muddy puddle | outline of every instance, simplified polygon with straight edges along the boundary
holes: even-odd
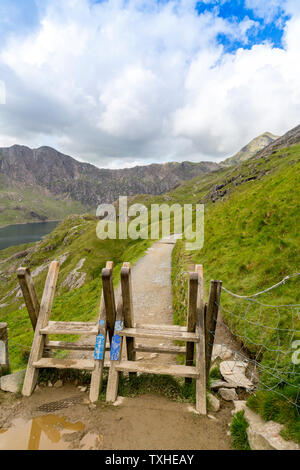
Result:
[[[73,423],[69,422],[66,418],[54,415],[44,415],[28,421],[21,419],[14,420],[10,428],[0,430],[0,450],[65,450],[70,449],[69,442],[70,434],[84,431],[85,425],[80,421]]]

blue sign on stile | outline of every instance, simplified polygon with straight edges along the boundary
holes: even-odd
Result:
[[[105,348],[105,336],[102,334],[101,334],[96,337],[96,340],[94,354],[94,359],[97,360],[103,360],[104,356]]]
[[[110,358],[111,361],[115,361],[119,360],[120,356],[121,342],[121,337],[118,335],[114,335],[112,339],[111,347]]]

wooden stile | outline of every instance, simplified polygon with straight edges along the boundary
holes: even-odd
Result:
[[[131,270],[130,263],[124,263],[121,272],[121,286],[123,305],[123,312],[124,322],[125,328],[133,328],[134,326],[133,304],[132,295]],[[134,338],[130,337],[127,337],[126,340],[127,354],[128,360],[135,361],[136,357],[136,353],[134,347]]]
[[[29,315],[32,324],[33,330],[35,330],[39,314],[40,306],[29,268],[24,267],[20,267],[17,271],[17,275],[24,299]]]
[[[209,297],[208,303],[206,309],[206,317],[205,321],[206,325],[206,379],[208,383],[209,374],[212,354],[214,341],[219,309],[221,294],[222,281],[215,281],[211,281]]]
[[[109,341],[111,342],[113,336],[115,320],[116,316],[116,311],[114,291],[113,285],[112,268],[107,268],[107,267],[102,270],[102,281],[103,291],[104,303],[106,314],[106,320],[109,337]]]
[[[187,331],[191,333],[195,333],[196,323],[197,300],[198,288],[198,274],[194,272],[193,273],[189,273],[188,304],[187,330]],[[186,366],[192,366],[194,357],[194,343],[189,341],[186,345]],[[186,378],[185,381],[187,383],[191,382],[191,378]]]
[[[105,305],[104,298],[103,287],[102,289],[98,320],[98,334],[102,340],[103,353],[102,358],[98,359],[94,358],[95,360],[95,367],[91,379],[90,396],[90,400],[92,403],[97,401],[102,387],[103,369],[104,369],[106,344],[107,334],[107,325]],[[113,271],[113,262],[110,261],[106,263],[106,269]]]
[[[0,374],[9,372],[10,368],[9,354],[8,341],[8,334],[7,323],[0,322]]]
[[[50,266],[47,277],[39,312],[37,312],[37,308],[38,302],[28,268],[24,268],[18,271],[18,276],[29,314],[35,330],[33,342],[24,381],[22,394],[29,397],[33,391],[36,384],[39,368],[46,368],[89,370],[92,371],[90,393],[90,400],[93,402],[97,400],[101,386],[105,356],[107,328],[105,298],[111,296],[112,276],[113,262],[107,262],[105,270],[109,272],[109,285],[104,283],[100,304],[98,322],[54,322],[49,321],[58,275],[59,267],[59,263],[54,261]],[[43,353],[49,348],[54,349],[80,350],[91,351],[92,347],[79,342],[75,343],[70,343],[62,341],[48,341],[48,334],[69,334],[88,335],[95,336],[96,342],[93,359],[83,359],[69,358],[63,359],[43,357]],[[34,314],[37,320],[34,326]]]
[[[206,397],[206,387],[207,383],[206,378],[206,363],[205,350],[206,346],[205,339],[205,316],[204,293],[204,288],[203,265],[196,265],[196,271],[198,275],[198,290],[197,301],[196,324],[196,333],[199,337],[199,341],[196,345],[196,368],[199,375],[196,381],[196,409],[200,414],[205,415],[207,414]]]
[[[50,264],[50,266],[47,277],[38,317],[31,351],[28,363],[23,386],[23,390],[22,392],[24,396],[30,396],[35,388],[38,374],[38,370],[32,364],[42,358],[43,350],[44,350],[46,335],[40,335],[40,329],[47,326],[49,319],[52,305],[54,297],[55,289],[58,277],[59,263],[55,261]]]

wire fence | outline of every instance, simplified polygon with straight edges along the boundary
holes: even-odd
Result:
[[[286,400],[295,407],[300,415],[300,304],[286,304],[278,305],[270,304],[262,300],[263,295],[283,285],[289,280],[298,277],[300,272],[286,277],[278,283],[260,292],[247,296],[235,294],[223,286],[214,343],[218,345],[219,357],[223,358],[231,354],[228,364],[229,369],[223,376],[226,380],[230,381],[252,393],[258,390],[265,390],[273,393]],[[224,367],[221,361],[220,368],[224,374]]]

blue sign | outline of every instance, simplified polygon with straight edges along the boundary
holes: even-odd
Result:
[[[124,326],[124,325],[123,321],[119,320],[118,319],[115,323],[115,331],[122,331]]]
[[[120,359],[121,341],[121,337],[118,335],[114,335],[112,339],[111,345],[110,358],[111,361],[117,361]]]
[[[94,359],[97,360],[102,360],[104,359],[105,347],[105,336],[102,334],[101,334],[96,337],[96,340],[94,354]]]

